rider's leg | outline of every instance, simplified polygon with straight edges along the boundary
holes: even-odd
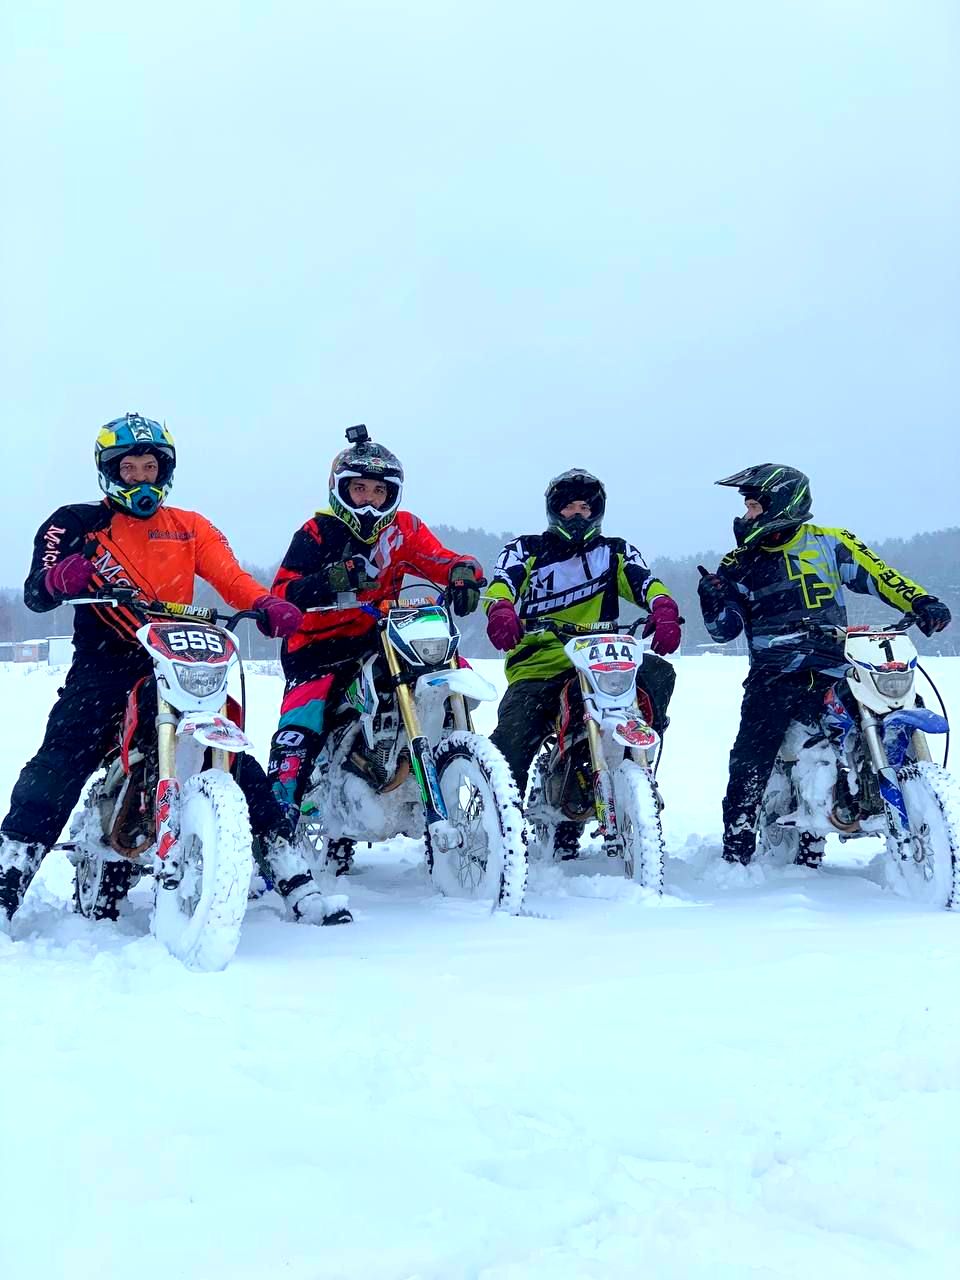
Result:
[[[81,660],[71,666],[61,693],[49,716],[43,741],[35,756],[23,767],[11,796],[11,806],[0,831],[0,912],[9,917],[18,908],[46,850],[56,842],[91,773],[96,769],[118,728],[129,689],[144,670],[143,660],[117,665]]]
[[[525,793],[530,765],[543,739],[550,733],[559,710],[561,691],[570,676],[569,671],[546,680],[518,680],[508,687],[499,705],[497,726],[490,739],[507,761],[517,785],[522,800]]]
[[[281,808],[285,820],[284,834],[292,840],[299,818],[300,805],[308,785],[311,772],[325,738],[325,715],[334,680],[331,673],[319,673],[314,677],[288,681],[282,703],[279,724],[272,740],[267,775],[275,799]]]
[[[661,657],[649,651],[644,653],[641,666],[638,672],[637,683],[649,696],[653,712],[652,727],[662,736],[668,724],[667,709],[673,693],[676,680],[676,672],[674,666]]]
[[[740,726],[730,756],[728,788],[723,802],[723,859],[747,864],[752,858],[756,841],[756,825],[763,794],[784,735],[792,720],[814,714],[830,681],[817,674],[806,673],[769,677],[753,668],[745,681]]]
[[[325,738],[325,711],[334,682],[333,675],[321,673],[318,677],[288,682],[282,704],[279,725],[273,738],[267,773],[264,777],[256,761],[245,758],[238,781],[248,796],[253,834],[261,838],[264,859],[271,878],[295,919],[312,924],[340,924],[352,921],[345,898],[333,902],[324,895],[294,841],[300,813],[300,806],[315,762]]]

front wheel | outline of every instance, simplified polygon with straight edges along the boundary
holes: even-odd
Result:
[[[620,832],[624,842],[625,874],[635,882],[662,894],[665,854],[660,817],[660,806],[654,783],[648,771],[633,761],[625,760],[614,773],[614,786]]]
[[[951,909],[960,905],[960,786],[944,769],[930,762],[916,762],[905,765],[897,774],[914,844],[914,855],[902,859],[893,841],[889,842],[885,868],[887,885],[898,895],[929,906]]]
[[[220,770],[209,770],[188,778],[181,792],[180,858],[183,872],[177,884],[168,888],[157,882],[154,931],[158,939],[191,970],[216,971],[225,968],[237,949],[253,869],[252,840],[246,801],[234,779]]]
[[[467,731],[456,731],[443,738],[434,751],[434,765],[449,821],[462,838],[458,849],[432,851],[428,837],[428,864],[434,884],[444,895],[485,899],[512,915],[521,911],[527,871],[523,816],[517,789],[505,760],[489,740]]]

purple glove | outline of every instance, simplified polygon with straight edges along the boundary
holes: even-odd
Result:
[[[504,599],[495,601],[489,608],[487,619],[487,634],[494,647],[505,652],[513,649],[519,644],[523,634],[521,624],[512,602]]]
[[[257,622],[257,626],[261,633],[273,638],[287,638],[298,630],[303,620],[303,613],[297,606],[275,595],[266,594],[254,601],[253,608],[266,613],[266,620]]]
[[[650,613],[642,633],[644,637],[652,635],[651,650],[658,655],[672,654],[679,646],[681,641],[681,627],[678,606],[672,598],[666,595],[656,596],[652,604]]]
[[[45,589],[52,597],[64,599],[81,595],[89,586],[95,572],[92,562],[81,554],[75,553],[67,556],[50,567],[45,573],[44,582]]]

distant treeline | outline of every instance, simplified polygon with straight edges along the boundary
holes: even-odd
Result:
[[[929,641],[914,630],[912,634],[921,652],[960,655],[960,527],[872,543],[872,548],[881,558],[946,602],[957,620],[946,633]],[[651,558],[651,566],[677,598],[686,621],[682,653],[701,653],[710,640],[702,624],[697,598],[698,562],[714,569],[721,553],[705,552],[679,559]],[[64,606],[42,616],[25,609],[20,589],[0,589],[0,643],[72,633],[72,609]],[[496,535],[479,529],[460,529],[434,524],[434,532],[448,546],[474,555],[490,574],[503,545],[513,534]],[[496,656],[486,637],[482,617],[476,616],[461,620],[464,654],[469,657]],[[851,622],[885,621],[892,612],[876,599],[847,593]],[[260,636],[253,625],[245,622],[241,633],[243,655],[265,659],[276,655],[277,643]],[[269,586],[278,566],[244,565],[255,577]],[[196,602],[205,604],[222,603],[207,585],[198,581]],[[742,641],[725,647],[726,652],[743,652]],[[635,616],[635,612],[625,607],[623,617]]]

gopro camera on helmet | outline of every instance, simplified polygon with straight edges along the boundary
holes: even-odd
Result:
[[[366,424],[359,424],[347,428],[345,433],[347,441],[353,444],[364,444],[368,442],[370,438]]]

